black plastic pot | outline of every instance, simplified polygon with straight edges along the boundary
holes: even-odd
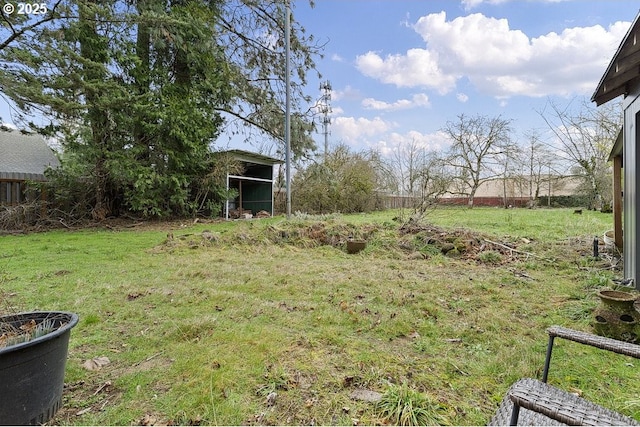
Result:
[[[64,375],[71,329],[78,323],[77,314],[62,312],[31,312],[0,317],[0,325],[9,325],[14,328],[19,328],[33,320],[37,325],[46,320],[52,322],[53,332],[20,344],[16,344],[0,349],[0,425],[36,425],[45,423],[56,414],[62,403],[62,394],[64,383]]]

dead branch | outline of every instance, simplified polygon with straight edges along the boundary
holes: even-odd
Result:
[[[535,258],[547,261],[551,261],[550,259],[528,252],[515,249],[508,246],[504,244],[492,241],[487,239],[483,239],[485,242],[494,245],[501,247],[508,250],[513,253],[517,253],[521,254]]]

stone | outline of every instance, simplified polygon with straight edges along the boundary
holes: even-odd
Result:
[[[363,389],[356,389],[351,392],[350,397],[351,399],[363,401],[373,403],[378,403],[382,398],[382,394],[371,390]]]

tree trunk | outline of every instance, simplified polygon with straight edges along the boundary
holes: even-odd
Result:
[[[91,144],[94,148],[93,156],[94,166],[95,204],[91,214],[95,220],[103,220],[110,213],[109,202],[107,192],[108,173],[106,166],[109,136],[108,125],[108,112],[99,106],[101,95],[99,85],[104,81],[106,56],[105,48],[96,28],[96,23],[100,21],[92,10],[96,0],[87,0],[87,6],[79,4],[79,22],[80,29],[79,38],[81,55],[86,61],[83,66],[83,74],[86,108],[87,106],[87,119],[91,132]]]
[[[468,208],[473,208],[474,204],[474,199],[477,188],[473,188],[470,192],[468,199]]]
[[[507,178],[505,175],[505,178],[503,180],[503,204],[505,209],[509,207],[508,202],[507,182]]]

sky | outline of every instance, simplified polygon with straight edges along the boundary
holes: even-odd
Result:
[[[307,0],[290,0],[294,19],[323,46],[323,58],[316,58],[321,80],[310,72],[307,94],[317,99],[321,97],[320,82],[328,81],[332,84],[329,146],[345,143],[356,151],[374,149],[387,156],[404,144],[415,143],[427,149],[445,150],[449,143],[441,131],[448,122],[455,122],[459,115],[497,117],[512,120],[513,138],[521,142],[533,131],[542,136],[550,133],[540,113],[552,102],[560,106],[577,105],[589,99],[640,8],[638,0],[315,0],[312,8]],[[216,144],[232,148],[257,149],[244,143],[244,138],[223,137]],[[320,151],[325,148],[321,125],[313,136]],[[8,105],[3,100],[0,104],[0,117],[11,123]]]
[[[292,9],[293,17],[324,46],[324,57],[317,60],[317,67],[322,76],[321,81],[311,76],[308,93],[320,98],[320,81],[331,82],[331,119],[329,145],[344,143],[356,150],[375,149],[388,156],[400,145],[414,142],[427,149],[444,150],[448,144],[441,131],[448,122],[455,122],[459,115],[497,117],[512,120],[513,138],[522,142],[532,130],[544,136],[549,130],[541,115],[550,102],[563,106],[575,106],[590,98],[640,8],[640,2],[623,0],[351,0],[316,0],[312,9],[306,0],[294,0]],[[325,144],[320,125],[314,137],[321,152]]]

